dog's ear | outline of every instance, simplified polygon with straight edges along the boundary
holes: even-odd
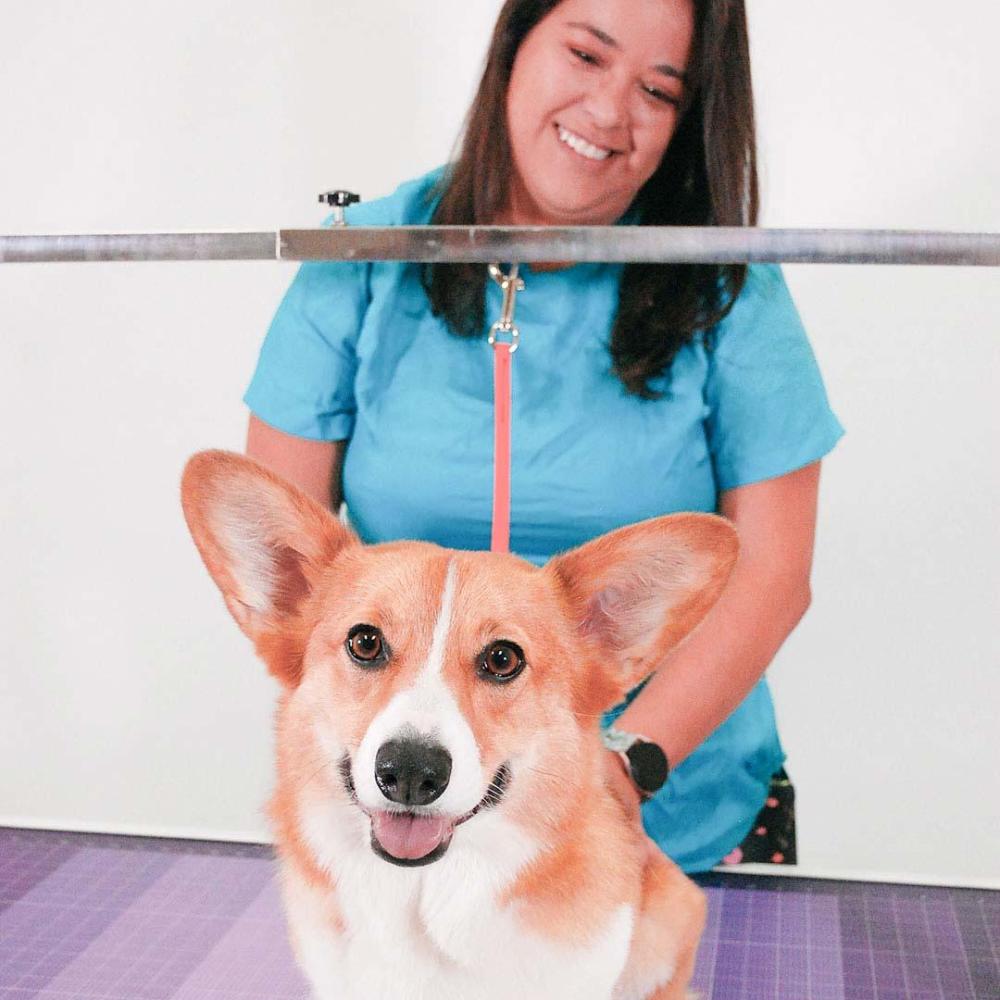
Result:
[[[551,560],[547,566],[569,593],[579,629],[589,642],[596,644],[619,695],[632,688],[660,665],[666,653],[695,628],[717,599],[729,577],[739,551],[736,531],[726,519],[708,514],[679,514],[656,518],[618,529]]]
[[[273,674],[287,686],[294,687],[300,678],[308,629],[300,614],[321,570],[330,564],[345,547],[361,543],[328,510],[270,471],[242,455],[222,451],[204,451],[190,458],[185,468],[180,489],[185,520],[206,567],[222,593],[228,609],[244,633],[251,638]]]

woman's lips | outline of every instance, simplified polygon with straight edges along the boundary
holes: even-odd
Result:
[[[567,146],[583,158],[595,162],[603,162],[612,156],[615,151],[609,148],[597,145],[562,125],[556,124],[557,135],[561,143]]]

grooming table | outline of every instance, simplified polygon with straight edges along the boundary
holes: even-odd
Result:
[[[107,1000],[307,1000],[309,992],[291,957],[277,891],[271,849],[263,846],[0,828],[0,999],[92,997]],[[1000,997],[1000,892],[761,876],[724,872],[700,876],[711,906],[693,985],[706,999],[725,1000],[976,1000]]]

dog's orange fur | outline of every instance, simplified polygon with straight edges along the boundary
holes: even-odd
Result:
[[[419,672],[436,622],[437,604],[419,595],[440,594],[451,561],[458,581],[442,673],[464,717],[473,726],[485,773],[492,773],[530,733],[547,764],[517,775],[501,806],[513,822],[545,847],[500,894],[497,904],[514,908],[523,922],[539,935],[564,942],[584,942],[603,917],[624,902],[640,913],[620,988],[658,1000],[680,997],[690,977],[706,911],[703,893],[647,841],[625,808],[604,786],[604,751],[598,739],[597,717],[640,681],[698,623],[719,594],[736,559],[735,533],[719,517],[684,515],[632,525],[556,558],[541,570],[511,555],[452,552],[414,541],[365,547],[329,513],[274,475],[241,456],[209,451],[191,459],[183,480],[183,507],[194,539],[231,612],[283,687],[277,722],[277,788],[269,808],[278,851],[308,885],[328,891],[326,918],[332,934],[346,931],[333,876],[319,865],[299,826],[299,805],[311,795],[349,801],[315,735],[315,719],[327,721],[347,750],[358,747],[371,721]],[[357,669],[343,652],[344,636],[356,622],[375,623],[392,639],[393,669],[375,676]],[[514,685],[498,687],[480,680],[469,664],[488,643],[501,638],[519,643],[530,666]],[[264,596],[246,583],[258,547],[269,553]],[[662,580],[676,579],[667,599]],[[603,845],[599,864],[594,864],[594,845]],[[401,608],[399,594],[414,596]]]

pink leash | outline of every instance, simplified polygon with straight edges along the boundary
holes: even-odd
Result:
[[[518,277],[518,264],[512,265],[510,272],[505,275],[498,265],[490,264],[489,270],[490,277],[499,284],[503,293],[502,317],[491,328],[488,343],[494,348],[494,468],[491,552],[509,552],[510,536],[512,370],[512,357],[518,346],[519,332],[512,322],[517,292],[524,289],[524,281]],[[509,341],[500,339],[501,335],[509,335]]]

